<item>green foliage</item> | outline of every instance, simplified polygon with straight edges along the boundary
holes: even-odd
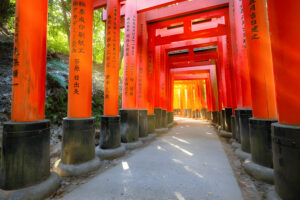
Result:
[[[47,46],[47,50],[51,52],[55,52],[64,53],[66,54],[69,53],[69,47],[68,40],[65,23],[63,15],[63,11],[61,5],[60,0],[51,0],[49,1],[48,12],[48,19]],[[68,21],[70,18],[70,1],[66,1]]]
[[[68,74],[68,66],[61,62],[57,60],[52,60],[47,62],[47,79],[45,108],[45,112],[46,118],[51,120],[52,122],[57,124],[61,123],[63,118],[66,117],[67,113],[67,88],[68,78],[67,80]]]

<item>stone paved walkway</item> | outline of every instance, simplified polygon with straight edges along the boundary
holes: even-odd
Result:
[[[175,200],[241,200],[243,199],[238,185],[225,153],[214,128],[202,121],[182,118],[176,118],[177,125],[166,134],[156,138],[156,140],[146,146],[135,151],[132,156],[122,160],[119,164],[100,174],[62,198],[68,200],[81,200],[85,199],[94,200]]]

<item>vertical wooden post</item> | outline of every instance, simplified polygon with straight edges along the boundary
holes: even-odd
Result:
[[[108,17],[106,22],[106,26],[105,59],[105,66],[104,99],[104,116],[118,116],[118,109],[119,87],[119,65],[120,43],[120,5],[118,1],[113,0],[109,0],[107,3],[107,9]]]
[[[270,29],[271,47],[272,51],[275,82],[275,90],[278,114],[278,119],[279,123],[272,124],[272,143],[275,187],[276,191],[282,199],[295,199],[299,198],[300,192],[300,186],[299,184],[300,176],[299,172],[300,162],[298,155],[300,154],[299,148],[300,132],[300,94],[299,90],[300,86],[299,78],[300,70],[299,66],[300,62],[300,44],[299,40],[300,30],[299,25],[300,11],[300,2],[291,0],[283,1],[268,0],[269,25]]]
[[[93,4],[89,0],[81,1],[77,1],[73,0],[72,3],[71,32],[70,39],[69,77],[68,100],[68,118],[87,118],[91,117],[92,93],[92,48],[93,32],[92,34],[93,26]]]
[[[48,4],[45,2],[37,0],[31,0],[24,5],[18,0],[16,4],[15,31],[13,62],[13,77],[11,109],[11,121],[16,122],[26,122],[43,120],[45,113],[45,95],[46,73],[46,57],[47,13]]]
[[[137,75],[137,19],[137,4],[136,0],[127,0],[126,3],[125,28],[124,39],[124,67],[123,78],[122,101],[122,109],[136,109],[136,93],[137,79],[136,81]]]

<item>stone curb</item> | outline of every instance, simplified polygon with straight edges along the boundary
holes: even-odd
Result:
[[[146,143],[154,139],[156,138],[154,137],[158,136],[154,133],[151,133],[150,135],[149,133],[147,137],[140,137],[139,139],[144,143]]]
[[[139,140],[135,142],[126,143],[122,143],[124,144],[126,149],[129,150],[137,149],[138,148],[142,146],[143,144],[144,143],[140,140]]]
[[[251,154],[247,153],[242,151],[241,148],[237,148],[235,152],[235,155],[239,157],[239,159],[241,159],[243,161],[247,159],[250,159],[251,158]]]
[[[84,163],[76,165],[70,165],[64,164],[60,162],[57,164],[55,163],[53,171],[54,170],[59,176],[63,177],[78,176],[80,176],[86,174],[100,167],[101,163],[99,158],[96,155],[94,159]]]
[[[3,200],[37,200],[44,199],[51,195],[51,194],[57,190],[60,185],[60,178],[56,173],[52,172],[49,177],[49,178],[42,182],[36,185],[29,187],[17,190],[12,190],[8,191],[2,190],[0,188],[0,199]]]
[[[252,176],[258,180],[260,180],[270,184],[274,184],[274,170],[271,168],[265,167],[255,163],[250,159],[246,159],[243,164],[243,166],[248,174]]]
[[[95,149],[96,155],[102,160],[111,160],[122,156],[125,155],[126,151],[126,147],[125,146],[122,142],[120,146],[120,147],[113,149],[101,149],[98,145]]]

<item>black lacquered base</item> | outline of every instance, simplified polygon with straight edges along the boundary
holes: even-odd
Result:
[[[300,175],[299,171],[300,167],[300,126],[295,126],[285,125],[277,123],[272,123],[272,146],[274,170],[274,175],[275,187],[276,191],[281,198],[285,200],[292,200],[299,199],[300,195]]]
[[[236,140],[236,136],[235,121],[235,115],[233,115],[231,116],[231,120],[232,134],[232,138]]]
[[[173,123],[174,119],[174,113],[172,112],[167,112],[168,120],[168,124],[169,124]]]
[[[250,118],[249,121],[250,141],[251,149],[252,161],[258,164],[269,168],[273,168],[272,151],[271,130],[271,124],[277,122],[277,120],[266,120],[262,119]]]
[[[225,116],[225,108],[223,108],[221,112],[221,126],[224,131],[225,129],[225,119],[226,121]]]
[[[239,121],[240,115],[240,111],[239,109],[235,109],[235,137],[238,143],[241,143],[240,132],[240,126]]]
[[[162,109],[162,120],[161,118],[162,122],[162,128],[168,128],[168,121],[167,110],[166,109]]]
[[[124,143],[129,143],[138,141],[139,137],[139,110],[137,109],[121,109],[119,110],[120,114],[120,126],[121,142]]]
[[[241,143],[241,148],[244,152],[251,153],[250,139],[249,126],[249,118],[253,117],[252,116],[252,110],[250,109],[239,109],[240,118],[239,119]]]
[[[187,117],[188,115],[187,109],[183,109],[183,117]]]
[[[212,120],[212,111],[208,111],[207,114],[207,120]]]
[[[218,122],[218,118],[217,114],[218,116],[218,111],[212,111],[212,122],[215,124],[219,123]]]
[[[221,117],[222,114],[223,113],[218,111],[217,118],[217,125],[220,126],[221,126],[222,122],[222,115]]]
[[[147,137],[148,135],[148,111],[145,109],[139,109],[139,137]]]
[[[84,163],[91,160],[95,158],[95,130],[94,123],[95,117],[78,119],[66,118],[63,119],[63,139],[62,144],[61,163],[71,165]]]
[[[0,188],[4,190],[14,190],[35,185],[49,178],[50,174],[50,120],[41,120],[43,121],[27,122],[7,122],[3,124],[3,134],[1,158],[0,169]]]
[[[156,118],[155,125],[155,129],[159,129],[162,128],[162,109],[160,108],[154,108],[155,120]]]
[[[187,116],[188,118],[192,118],[192,109],[187,109]]]
[[[204,120],[208,119],[207,118],[207,110],[208,109],[205,108],[201,109],[201,118]]]
[[[224,123],[225,131],[230,132],[232,132],[231,120],[232,112],[232,108],[225,108],[225,118],[224,122],[225,121]]]
[[[99,147],[102,149],[114,149],[120,147],[121,142],[120,129],[120,116],[101,116],[100,131],[100,142]]]
[[[155,123],[156,119],[155,118],[155,114],[149,114],[148,117],[148,134],[155,133]]]

